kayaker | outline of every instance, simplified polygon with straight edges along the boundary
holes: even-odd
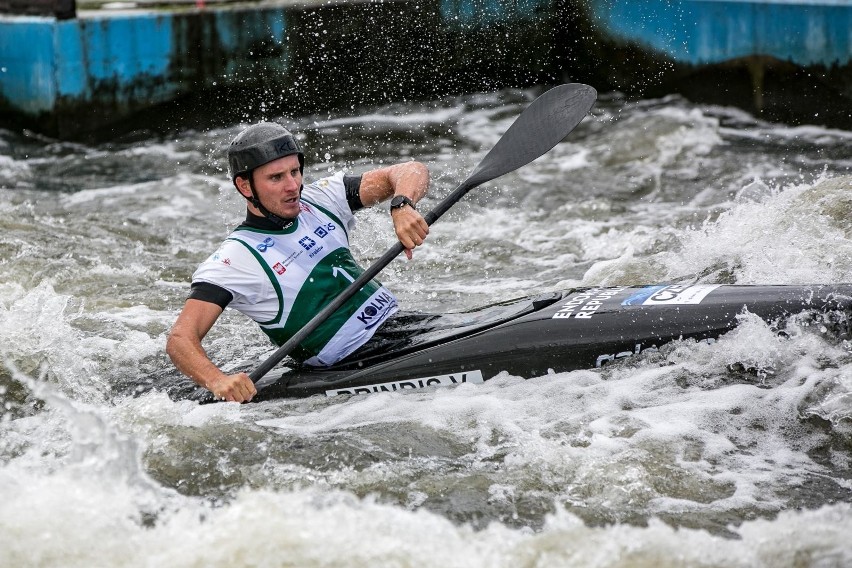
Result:
[[[190,294],[169,335],[166,350],[177,369],[221,400],[248,402],[257,392],[247,373],[226,374],[209,359],[201,342],[228,305],[255,320],[275,344],[281,345],[354,280],[363,271],[354,260],[349,247],[349,236],[355,225],[354,212],[390,199],[390,210],[395,232],[410,260],[413,249],[423,243],[430,229],[415,205],[427,193],[430,173],[424,164],[412,161],[374,169],[357,176],[338,173],[303,186],[304,153],[297,138],[279,123],[263,122],[248,127],[238,134],[228,148],[230,175],[237,190],[248,201],[246,219],[193,274]],[[307,365],[326,366],[338,362],[368,342],[381,324],[397,311],[397,301],[390,291],[374,279],[313,333],[290,355]]]

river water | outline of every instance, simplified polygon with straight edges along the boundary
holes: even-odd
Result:
[[[218,130],[181,132],[171,137],[138,135],[122,143],[83,145],[0,131],[0,566],[797,566],[850,566],[852,558],[852,345],[814,329],[791,327],[782,337],[751,317],[714,345],[677,342],[654,358],[627,360],[607,368],[530,378],[502,375],[484,384],[404,393],[206,405],[175,398],[186,385],[163,353],[166,335],[186,296],[191,273],[243,217],[244,204],[227,181],[224,149],[241,125]],[[694,105],[680,98],[631,102],[602,94],[592,114],[557,148],[529,166],[475,190],[439,221],[412,261],[396,260],[380,276],[408,309],[457,311],[530,293],[578,286],[661,283],[834,283],[852,280],[852,131],[768,124],[735,109]],[[307,116],[288,119],[307,147],[308,179],[343,169],[355,172],[413,157],[427,163],[433,175],[431,205],[461,182],[538,91],[503,91],[435,101],[355,109],[351,116]],[[263,335],[245,318],[228,310],[204,343],[213,359],[228,369],[251,369],[272,352]],[[387,212],[382,208],[360,212],[354,251],[365,266],[393,244]]]

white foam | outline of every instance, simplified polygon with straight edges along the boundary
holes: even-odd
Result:
[[[664,281],[701,276],[703,282],[713,282],[720,272],[725,279],[733,277],[736,283],[829,283],[847,280],[848,267],[852,265],[852,245],[844,223],[848,192],[852,189],[852,178],[841,177],[819,181],[812,185],[800,184],[776,190],[762,188],[759,180],[753,181],[742,189],[740,197],[730,209],[704,222],[699,228],[683,230],[676,234],[679,245],[653,255],[635,259],[629,249],[621,258],[601,261],[591,268],[583,280],[590,284],[624,281],[623,275],[642,271],[647,280]]]
[[[305,491],[285,492],[243,490],[227,505],[210,508],[186,498],[152,513],[153,525],[144,528],[138,504],[122,485],[111,487],[76,479],[71,492],[61,475],[25,484],[6,478],[16,490],[0,503],[1,519],[14,507],[23,507],[14,524],[0,534],[0,559],[17,566],[56,565],[72,567],[98,565],[146,566],[163,565],[248,566],[278,564],[301,566],[343,565],[356,567],[407,565],[430,567],[507,567],[525,565],[630,567],[671,563],[684,567],[715,565],[751,567],[788,566],[790,558],[807,557],[807,566],[842,566],[852,561],[847,539],[852,527],[852,511],[848,505],[827,506],[815,511],[786,511],[773,520],[748,521],[736,530],[739,539],[727,539],[689,528],[675,529],[653,518],[646,528],[621,524],[591,527],[559,507],[540,532],[510,530],[496,523],[480,531],[453,524],[439,516],[422,511],[412,512],[342,493]],[[76,523],[63,522],[73,515]]]
[[[51,285],[44,282],[31,290],[27,290],[15,285],[2,286],[5,305],[0,306],[0,360],[16,362],[18,366],[28,369],[44,367],[50,370],[50,380],[56,381],[66,393],[75,392],[78,396],[92,400],[104,400],[107,388],[100,370],[92,360],[79,357],[78,353],[84,343],[83,335],[70,324],[81,312],[73,312],[71,297],[56,293]],[[112,345],[109,341],[107,347]]]
[[[360,397],[313,398],[246,405],[175,402],[149,385],[178,385],[177,373],[162,352],[166,331],[178,312],[192,270],[241,218],[244,204],[224,175],[221,149],[237,127],[121,149],[53,147],[24,161],[0,164],[19,189],[3,190],[4,236],[0,249],[0,355],[36,379],[0,375],[0,566],[341,565],[489,566],[574,565],[779,566],[792,560],[813,566],[850,564],[850,507],[844,504],[808,509],[848,497],[851,373],[848,344],[824,337],[818,326],[788,328],[786,338],[746,313],[739,328],[713,345],[683,341],[606,368],[525,379],[504,374],[482,385]],[[811,129],[785,132],[755,121],[741,137],[679,98],[626,106],[607,100],[564,144],[526,168],[477,189],[440,222],[411,262],[395,262],[381,275],[411,307],[455,310],[551,287],[609,283],[648,283],[669,279],[780,283],[849,280],[849,178],[809,179],[797,169],[828,154],[804,152],[785,161],[757,150],[740,162],[743,141],[753,140],[779,152],[791,141],[813,141],[835,152],[847,134]],[[505,93],[397,117],[395,106],[358,119],[370,133],[452,123],[429,147],[435,197],[448,192],[503,133],[532,93]],[[227,370],[256,365],[270,349],[258,329],[228,310],[205,340],[204,347]],[[383,206],[362,216],[357,254],[372,260],[394,242]],[[28,188],[31,174],[68,167],[84,159],[85,188],[70,183],[63,194]],[[90,172],[92,161],[114,172],[113,157],[125,167],[161,159],[158,169],[116,179]],[[345,134],[348,121],[328,120],[320,128]],[[209,175],[185,164],[196,157],[206,161]],[[836,173],[845,162],[833,158],[828,166]],[[416,152],[407,143],[391,151]]]

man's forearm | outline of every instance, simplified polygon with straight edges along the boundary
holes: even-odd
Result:
[[[209,358],[200,343],[181,337],[171,336],[167,344],[167,352],[173,363],[178,370],[197,384],[212,391],[215,384],[227,377]]]
[[[389,175],[392,188],[392,195],[404,195],[416,203],[425,195],[429,185],[430,175],[427,167],[419,162],[411,162],[400,164],[391,168]]]

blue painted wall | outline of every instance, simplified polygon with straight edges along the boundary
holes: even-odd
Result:
[[[124,88],[128,97],[132,86],[143,78],[158,79],[161,85],[144,94],[153,102],[165,100],[177,91],[177,86],[168,82],[168,69],[174,54],[171,25],[172,19],[166,16],[141,15],[124,18],[69,20],[60,21],[50,18],[0,18],[0,93],[13,105],[28,113],[50,112],[63,97],[85,102],[93,100],[93,93],[107,84],[113,85],[120,94]]]
[[[26,113],[35,113],[52,109],[56,99],[54,34],[55,30],[55,21],[41,18],[1,18],[0,23],[0,95],[6,97],[11,105]]]
[[[468,89],[483,90],[569,80],[586,80],[603,89],[624,89],[633,85],[677,90],[685,69],[756,56],[769,56],[807,68],[806,75],[815,76],[812,64],[830,68],[832,75],[820,78],[813,91],[829,86],[834,100],[852,100],[852,0],[428,0],[352,1],[297,5],[286,3],[168,12],[88,13],[76,19],[0,16],[0,118],[13,116],[60,135],[116,121],[160,103],[171,103],[184,95],[203,94],[210,106],[200,112],[219,113],[231,104],[206,95],[208,91],[230,87],[237,91],[237,106],[277,104],[306,113],[412,96],[439,96]],[[241,100],[248,86],[270,93],[265,99]],[[766,74],[766,100],[769,105],[775,83],[785,83]],[[800,97],[777,96],[779,108]],[[802,104],[823,105],[815,98]]]
[[[805,66],[815,64],[830,65],[834,63],[845,64],[852,61],[852,1],[794,1],[764,0],[758,1],[716,0],[589,0],[589,14],[605,34],[625,41],[638,42],[677,61],[696,65],[721,62],[753,55],[766,55]]]
[[[141,15],[133,18],[71,20],[58,23],[55,29],[55,47],[57,96],[91,100],[96,89],[106,84],[113,85],[118,93],[128,93],[132,86],[141,80],[167,79],[169,75],[169,65],[175,54],[172,27],[173,18],[151,15]],[[177,91],[177,85],[164,80],[159,87],[151,88],[147,95],[152,102],[162,101]]]
[[[93,16],[61,21],[48,17],[0,16],[0,97],[5,105],[28,115],[51,113],[59,106],[95,104],[105,105],[105,111],[142,108],[215,85],[241,80],[241,69],[256,69],[257,58],[251,49],[260,44],[284,45],[286,35],[285,14],[280,10],[223,10],[191,13],[134,13],[125,15]],[[274,56],[265,63],[277,70],[287,70],[288,58]]]

